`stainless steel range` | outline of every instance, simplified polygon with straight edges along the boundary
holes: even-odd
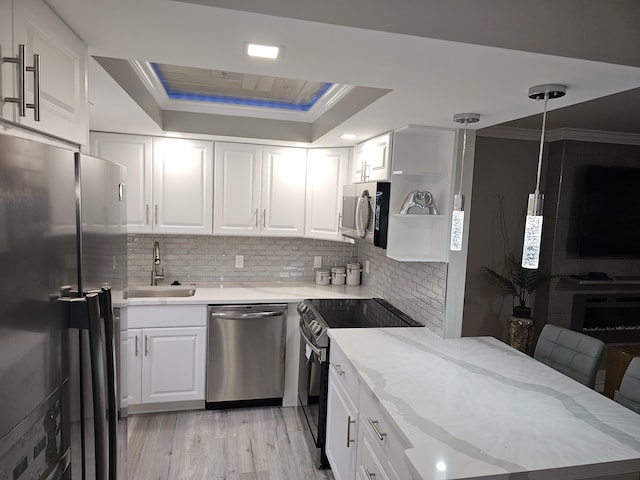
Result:
[[[321,299],[305,300],[298,305],[299,323],[301,337],[298,392],[298,401],[309,427],[313,459],[318,468],[326,468],[328,464],[325,453],[328,375],[329,369],[329,352],[330,344],[327,331],[330,328],[415,327],[419,324],[384,300],[376,298],[374,299]]]

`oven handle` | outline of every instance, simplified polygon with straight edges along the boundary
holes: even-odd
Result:
[[[300,327],[300,333],[305,342],[310,349],[316,354],[319,359],[320,363],[326,362],[326,348],[319,348],[315,346],[312,342],[306,335]]]

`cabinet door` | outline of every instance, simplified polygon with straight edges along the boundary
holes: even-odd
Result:
[[[121,380],[126,382],[126,388],[122,389],[124,394],[121,403],[128,405],[137,405],[141,403],[142,367],[142,329],[129,329],[126,333],[125,343],[122,346],[121,355],[125,357],[123,364],[126,365],[126,377],[124,374]]]
[[[25,44],[25,58],[27,66],[33,65],[33,54],[40,55],[40,121],[34,121],[33,109],[28,109],[25,117],[19,117],[15,106],[15,120],[31,128],[83,145],[88,144],[87,69],[87,47],[42,0],[15,0],[13,4],[14,12],[14,52],[12,56],[16,55],[19,44]],[[34,76],[32,72],[26,72],[26,103],[34,103]]]
[[[390,180],[391,168],[391,134],[389,133],[372,139],[358,145],[354,149],[354,157],[351,176],[351,183]]]
[[[213,142],[179,139],[153,139],[153,195],[154,199],[153,212],[153,229],[155,233],[197,234],[212,235],[213,197]]]
[[[118,163],[126,167],[126,221],[128,233],[152,233],[151,215],[152,197],[152,137],[95,132],[91,134],[91,151],[92,155]]]
[[[17,50],[14,51],[13,44],[13,31],[12,2],[4,0],[0,2],[0,59],[7,57],[15,57],[17,54]],[[15,89],[17,66],[18,65],[6,62],[0,62],[0,97],[17,97],[17,92]],[[0,116],[7,120],[14,121],[14,112],[18,109],[15,104],[1,101],[0,104]]]
[[[345,182],[349,155],[349,148],[335,148],[333,149],[313,149],[308,151],[307,158],[306,208],[305,223],[305,237],[332,240],[342,240],[339,230],[342,205],[342,188]]]
[[[215,147],[215,164],[214,213],[214,234],[239,235],[257,235],[260,228],[260,188],[262,147],[258,145],[216,142]]]
[[[204,400],[205,385],[206,341],[206,327],[185,327],[183,328],[169,328],[143,329],[143,348],[144,358],[142,372],[142,403],[150,403],[196,400]]]
[[[346,392],[337,382],[336,374],[333,368],[329,372],[328,393],[326,445],[326,454],[331,466],[332,472],[336,480],[352,480],[355,476],[358,422],[358,413],[356,408]]]
[[[262,225],[261,234],[271,236],[304,236],[304,230],[306,168],[306,150],[301,148],[277,147],[270,147],[264,146],[263,151],[262,189],[261,193],[262,203],[261,221]]]

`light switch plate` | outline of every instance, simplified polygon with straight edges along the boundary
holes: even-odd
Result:
[[[242,255],[236,255],[235,258],[235,267],[238,268],[244,268],[244,256]]]
[[[314,268],[321,268],[322,266],[322,256],[314,256]]]

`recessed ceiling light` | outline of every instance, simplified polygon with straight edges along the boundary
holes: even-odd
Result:
[[[275,46],[271,46],[256,44],[249,43],[247,46],[247,53],[249,56],[256,57],[274,59],[278,58],[279,52],[279,47]]]
[[[357,138],[358,136],[355,134],[344,134],[340,135],[340,138],[347,140],[353,140]]]

